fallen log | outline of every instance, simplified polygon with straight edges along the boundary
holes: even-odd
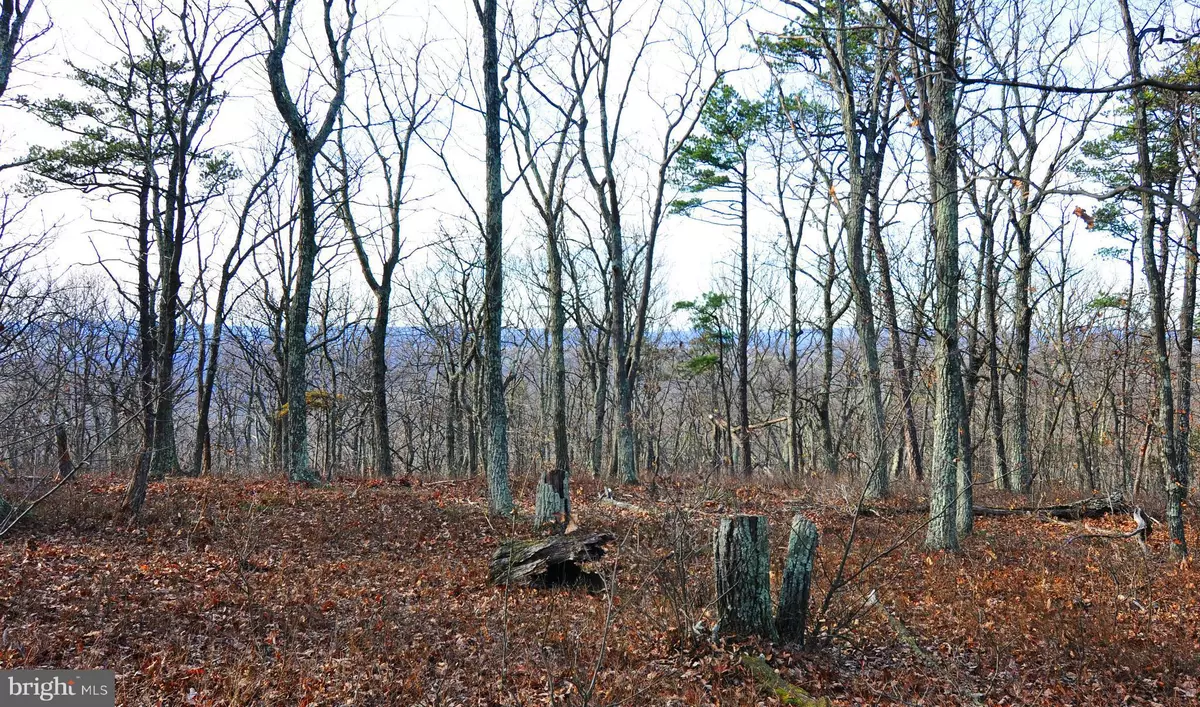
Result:
[[[1124,500],[1121,492],[1113,492],[1105,496],[1096,496],[1068,503],[1040,506],[1029,506],[1008,508],[977,506],[973,508],[974,514],[983,516],[1042,515],[1061,520],[1077,520],[1101,517],[1110,514],[1122,514],[1131,512],[1131,508]]]
[[[1071,535],[1064,542],[1068,544],[1079,539],[1097,538],[1108,539],[1126,539],[1136,536],[1144,550],[1146,546],[1146,542],[1152,532],[1151,519],[1140,507],[1135,507],[1132,512],[1136,527],[1129,532],[1097,530],[1085,527],[1086,532],[1081,532]]]
[[[503,543],[491,557],[489,581],[494,584],[518,585],[542,588],[583,585],[591,591],[603,590],[604,583],[600,575],[583,569],[580,564],[601,559],[605,554],[604,545],[616,539],[612,532],[592,533],[585,531],[576,531],[572,533],[531,540],[514,540]]]
[[[830,707],[832,703],[827,697],[816,698],[801,688],[786,681],[760,656],[744,654],[741,657],[741,662],[758,685],[771,693],[779,700],[782,705],[791,705],[797,707]]]

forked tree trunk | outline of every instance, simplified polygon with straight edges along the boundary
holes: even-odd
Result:
[[[788,549],[780,592],[776,626],[780,640],[804,645],[812,573],[819,537],[817,526],[801,514],[797,514],[792,518]]]
[[[720,525],[714,532],[714,554],[718,617],[714,635],[744,638],[755,635],[774,640],[776,633],[772,613],[769,570],[768,526],[766,516],[739,515],[721,520]]]
[[[344,102],[350,37],[354,26],[355,9],[352,2],[346,2],[347,17],[345,29],[340,38],[336,37],[332,21],[332,0],[324,2],[323,25],[329,41],[333,93],[320,120],[313,124],[303,115],[287,84],[284,68],[284,56],[289,45],[296,0],[275,0],[273,5],[275,24],[265,62],[272,95],[277,110],[287,127],[294,154],[299,207],[296,216],[299,227],[295,284],[288,306],[285,333],[285,372],[287,384],[285,392],[288,407],[285,467],[290,480],[312,485],[320,482],[310,463],[307,418],[307,339],[311,294],[316,263],[319,252],[315,171],[317,158],[330,135]]]

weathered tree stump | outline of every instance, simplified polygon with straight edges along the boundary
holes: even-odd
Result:
[[[69,449],[66,426],[60,422],[55,426],[55,433],[56,445],[59,459],[58,464],[58,472],[55,480],[60,481],[68,477],[74,470],[74,465],[72,461]]]
[[[732,518],[723,518],[714,533],[714,555],[718,618],[713,634],[720,636],[742,637],[757,636],[774,639],[776,635],[771,602],[769,568],[768,525],[766,516],[739,515]]]
[[[533,522],[535,527],[541,527],[547,525],[557,525],[559,530],[565,529],[570,519],[569,483],[568,475],[560,470],[548,470],[539,481],[536,491],[535,516]]]
[[[792,520],[787,553],[780,592],[776,624],[779,636],[782,640],[804,645],[812,573],[819,536],[817,526],[801,514],[796,514]]]
[[[604,589],[603,579],[598,574],[585,571],[579,564],[601,559],[605,554],[604,545],[616,539],[612,533],[590,533],[582,530],[571,533],[532,540],[515,540],[503,543],[493,555],[490,564],[490,582],[494,584],[522,585],[538,588],[583,585],[592,590]]]

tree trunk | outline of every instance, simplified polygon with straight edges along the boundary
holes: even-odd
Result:
[[[802,331],[799,321],[798,290],[797,276],[800,240],[792,236],[790,223],[785,218],[785,227],[789,241],[788,252],[788,332],[789,336],[787,360],[788,372],[788,432],[787,436],[788,450],[789,476],[793,481],[800,478],[801,472],[802,441],[800,431],[799,351],[799,341]]]
[[[371,342],[372,386],[372,415],[375,434],[374,443],[375,470],[380,477],[388,479],[394,477],[390,439],[390,429],[388,416],[386,343],[390,309],[390,273],[387,273],[376,294],[376,310],[375,321],[370,336]]]
[[[1005,413],[999,367],[999,339],[997,305],[999,285],[998,267],[995,255],[995,238],[994,229],[990,223],[984,223],[983,234],[985,244],[987,273],[984,304],[987,336],[986,364],[988,369],[989,391],[989,420],[993,448],[994,482],[999,489],[1013,490],[1007,464],[1004,434],[1004,419]]]
[[[788,549],[780,592],[778,611],[776,623],[780,640],[804,646],[812,572],[819,538],[817,527],[803,515],[797,514],[792,518]]]
[[[315,155],[304,152],[294,139],[298,169],[300,240],[294,290],[289,304],[285,333],[288,412],[286,418],[287,439],[285,465],[291,481],[312,485],[321,481],[310,464],[307,418],[307,357],[308,349],[307,332],[312,288],[317,254],[314,173]]]
[[[1160,437],[1160,447],[1167,493],[1166,525],[1172,541],[1172,555],[1186,558],[1187,550],[1182,509],[1186,494],[1189,463],[1185,440],[1180,439],[1174,402],[1171,368],[1166,338],[1167,323],[1165,283],[1158,267],[1158,257],[1155,252],[1154,231],[1157,224],[1154,197],[1147,191],[1141,191],[1141,242],[1143,266],[1150,302],[1153,357],[1158,403],[1157,419]],[[1142,90],[1135,90],[1131,92],[1134,112],[1134,127],[1138,158],[1138,184],[1145,189],[1153,189],[1152,159],[1150,154],[1145,99]],[[1141,38],[1132,21],[1127,0],[1119,0],[1126,36],[1131,81],[1135,83],[1142,79],[1140,43]]]
[[[609,363],[609,353],[611,345],[611,334],[601,332],[600,339],[597,343],[598,355],[595,363],[595,387],[593,391],[592,427],[590,463],[593,478],[599,478],[604,475],[603,453],[604,449],[610,368]]]
[[[550,389],[553,435],[553,462],[538,485],[535,514],[535,526],[559,520],[565,529],[570,520],[569,475],[570,470],[567,419],[565,341],[565,310],[563,302],[562,262],[556,217],[552,217],[547,224],[548,283],[551,319],[550,326]]]
[[[138,307],[138,370],[142,425],[141,449],[134,466],[123,507],[133,518],[139,514],[145,499],[148,484],[150,456],[154,443],[154,395],[153,391],[155,338],[154,330],[155,313],[149,269],[151,177],[147,169],[139,190],[138,255],[137,263],[138,275],[137,295]]]
[[[880,290],[891,351],[892,365],[900,395],[903,414],[904,451],[908,459],[910,477],[919,481],[924,479],[923,462],[913,403],[913,394],[911,380],[903,348],[902,334],[899,326],[896,302],[891,277],[890,262],[881,232],[878,194],[872,194],[870,201],[870,235],[879,271]]]
[[[1018,248],[1017,263],[1014,276],[1015,321],[1014,342],[1014,391],[1011,421],[1012,462],[1010,470],[1016,489],[1025,495],[1032,491],[1032,474],[1028,416],[1029,392],[1029,360],[1033,311],[1030,299],[1031,273],[1034,261],[1030,234],[1018,224],[1016,230]]]
[[[956,526],[959,537],[969,535],[973,530],[973,491],[974,481],[972,448],[973,440],[971,424],[973,405],[973,393],[969,398],[965,389],[967,384],[960,379],[959,386],[959,401],[958,406],[960,411],[959,434],[959,452],[957,468]]]
[[[637,484],[638,479],[634,434],[632,401],[633,393],[629,376],[628,345],[625,318],[626,307],[625,303],[626,281],[624,270],[624,252],[622,235],[618,226],[611,235],[612,280],[613,306],[612,333],[614,349],[613,358],[617,398],[617,458],[618,472],[625,484]]]
[[[1180,306],[1179,331],[1178,341],[1180,346],[1178,386],[1179,454],[1188,468],[1179,480],[1182,486],[1179,496],[1183,499],[1187,499],[1190,482],[1190,426],[1193,348],[1195,333],[1195,313],[1197,296],[1198,242],[1196,220],[1186,217],[1185,230],[1185,266],[1184,289]],[[1191,205],[1193,212],[1200,210],[1200,188],[1194,192]]]
[[[296,3],[292,0],[276,7],[274,34],[265,60],[273,100],[277,110],[287,127],[296,163],[297,190],[299,195],[299,248],[294,288],[288,306],[284,348],[285,352],[284,371],[288,411],[286,423],[287,440],[284,464],[290,480],[313,485],[320,481],[310,465],[307,421],[307,334],[312,285],[318,251],[314,173],[316,159],[331,133],[344,103],[348,49],[356,12],[353,3],[347,2],[347,24],[340,38],[336,37],[331,17],[333,0],[324,1],[323,25],[329,44],[334,89],[321,121],[313,127],[301,112],[287,85],[284,67],[284,56],[289,44]]]
[[[616,539],[612,533],[592,533],[578,531],[573,533],[534,540],[512,540],[501,545],[491,557],[489,581],[494,584],[531,586],[537,588],[573,585],[581,581],[591,588],[603,589],[602,577],[583,570],[579,564],[601,560],[605,554],[605,545]]]
[[[881,374],[878,351],[878,340],[869,281],[867,276],[863,243],[863,211],[855,208],[863,202],[851,198],[853,213],[848,214],[848,258],[851,277],[851,290],[855,306],[855,325],[863,355],[861,373],[863,380],[864,411],[869,417],[867,424],[870,443],[864,457],[867,468],[866,497],[876,499],[886,497],[888,493],[888,454],[886,446],[885,414],[883,406]]]
[[[936,56],[930,101],[935,143],[934,160],[932,167],[936,289],[938,297],[935,312],[935,366],[938,378],[934,424],[934,464],[931,472],[930,517],[925,545],[931,549],[957,550],[956,518],[963,394],[958,338],[958,286],[959,282],[958,241],[958,135],[956,114],[954,68],[958,38],[958,22],[954,0],[937,0]]]
[[[123,503],[123,509],[133,518],[138,517],[144,504],[149,481],[151,452],[148,448],[141,451],[136,460],[132,480],[127,490]]]
[[[821,382],[817,397],[817,415],[820,428],[823,465],[826,473],[832,477],[838,475],[838,463],[836,447],[834,443],[830,405],[834,360],[834,327],[839,315],[834,311],[833,290],[836,284],[837,274],[834,249],[830,243],[826,228],[826,270],[823,284],[822,357]],[[826,213],[826,226],[828,222],[828,207]]]
[[[741,203],[741,232],[739,314],[739,338],[737,360],[739,380],[738,392],[740,458],[740,469],[743,476],[748,477],[752,475],[751,440],[749,409],[749,321],[750,317],[749,296],[748,214],[748,162],[746,153],[743,153],[740,191]]]
[[[180,467],[175,436],[174,408],[176,395],[174,371],[174,362],[177,346],[177,322],[179,311],[180,272],[185,232],[185,220],[187,195],[185,162],[188,158],[189,147],[185,138],[176,145],[175,154],[168,176],[164,227],[158,237],[160,291],[155,412],[154,446],[151,461],[151,478],[158,478],[179,473]]]
[[[503,303],[503,225],[502,150],[500,126],[502,101],[499,85],[499,46],[497,34],[497,0],[483,0],[479,15],[484,37],[485,157],[486,171],[485,264],[484,270],[485,290],[484,362],[486,378],[490,458],[487,467],[489,509],[492,514],[505,515],[512,511],[513,503],[509,482],[508,424],[503,375],[502,315]]]
[[[732,518],[723,518],[714,533],[714,553],[718,622],[714,630],[715,635],[741,638],[757,636],[773,640],[776,636],[772,612],[770,589],[768,532],[767,517],[739,515]]]
[[[58,456],[56,480],[61,481],[67,478],[74,470],[74,465],[72,461],[69,449],[66,428],[64,424],[60,422],[55,427],[55,432],[56,448]]]

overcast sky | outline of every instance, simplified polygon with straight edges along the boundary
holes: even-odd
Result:
[[[399,2],[359,0],[359,35],[400,47],[425,40],[432,40],[430,73],[445,86],[462,72],[464,57],[478,65],[478,28],[470,4],[464,0]],[[8,95],[46,96],[77,93],[68,77],[67,60],[88,67],[114,62],[113,31],[101,0],[42,1],[34,22],[43,23],[49,11],[55,27],[34,46],[41,56],[16,70]],[[95,261],[97,250],[106,258],[119,253],[124,242],[106,222],[133,207],[127,202],[107,202],[68,191],[37,198],[26,224],[33,229],[40,222],[56,224],[56,241],[48,256],[60,271]],[[715,271],[731,259],[737,236],[737,228],[716,226],[677,216],[669,221],[658,251],[671,300],[690,297],[711,288]],[[676,88],[682,57],[675,44],[687,21],[685,0],[669,0],[658,44],[637,76],[627,131],[630,155],[653,152],[660,140],[662,120],[656,103]],[[248,58],[226,87],[233,96],[222,108],[208,139],[209,147],[224,146],[245,158],[247,149],[278,131],[279,119],[268,97],[261,58]],[[469,212],[462,199],[446,178],[442,164],[429,149],[419,149],[410,173],[413,197],[405,227],[409,245],[415,247],[435,236],[440,228],[451,227]],[[451,163],[473,199],[482,203],[481,120],[468,109],[475,99],[466,80],[456,97],[468,107],[456,109]],[[758,8],[737,24],[722,62],[724,68],[743,67],[731,81],[747,95],[762,94],[769,86],[768,76],[744,48],[749,38],[747,25],[758,31],[775,31],[784,25],[780,15]],[[54,144],[62,137],[11,105],[0,107],[0,150],[7,159],[35,144]],[[523,189],[516,189],[506,208],[506,238],[512,251],[521,252],[538,247]],[[755,208],[750,222],[755,249],[763,258],[778,242],[780,226],[764,209]],[[636,200],[650,175],[638,172],[636,159],[630,156],[627,192],[630,200],[630,222],[636,229],[644,218]],[[1097,247],[1111,244],[1104,236],[1081,231],[1074,222],[1067,224],[1067,236],[1076,239],[1075,258],[1087,261]],[[1097,36],[1085,54],[1100,55],[1112,51],[1111,36]],[[898,230],[915,228],[918,211],[901,212]],[[319,2],[307,0],[304,20],[309,24],[316,19]],[[358,282],[357,265],[347,259],[343,274],[347,281]],[[304,66],[302,54],[293,50],[293,81]],[[587,207],[593,197],[578,184],[580,208]],[[1063,209],[1070,205],[1065,201],[1046,215],[1062,220]],[[899,258],[922,256],[917,252],[899,254]],[[3,178],[10,183],[16,176],[9,171]],[[421,267],[417,258],[408,267]]]

